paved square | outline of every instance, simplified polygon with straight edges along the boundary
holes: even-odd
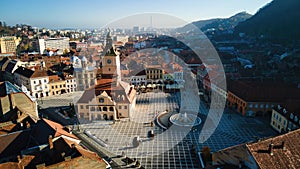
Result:
[[[81,129],[90,131],[98,138],[107,143],[107,149],[112,152],[119,155],[123,152],[129,157],[140,159],[142,165],[148,168],[198,168],[197,157],[190,151],[193,144],[199,152],[204,146],[208,146],[213,151],[217,151],[221,149],[254,140],[255,136],[262,137],[268,137],[276,134],[268,125],[254,118],[243,117],[235,113],[229,113],[229,110],[225,110],[215,131],[203,144],[199,141],[200,129],[191,131],[188,134],[179,130],[175,131],[164,130],[154,125],[152,128],[149,122],[152,121],[156,114],[165,110],[173,111],[179,108],[181,103],[186,106],[185,109],[197,110],[199,108],[200,112],[205,115],[208,111],[204,104],[201,102],[197,96],[191,94],[180,96],[180,93],[164,93],[159,91],[137,95],[137,103],[135,111],[132,115],[131,121],[121,121],[114,124],[107,124],[107,122],[98,121],[88,124],[81,125]],[[139,147],[133,147],[132,141],[136,135],[140,137],[141,141]],[[153,129],[156,134],[155,139],[148,138],[148,132]]]

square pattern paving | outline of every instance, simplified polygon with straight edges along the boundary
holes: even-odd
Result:
[[[156,126],[151,126],[150,123],[158,113],[167,110],[171,111],[180,108],[180,102],[192,110],[198,110],[203,114],[207,114],[208,110],[196,95],[189,94],[186,97],[185,94],[175,93],[170,94],[157,91],[158,92],[144,93],[137,95],[137,105],[130,121],[121,121],[114,124],[108,124],[101,121],[97,121],[92,123],[81,125],[81,129],[90,131],[98,138],[107,143],[107,149],[112,152],[119,155],[124,153],[129,157],[139,159],[145,168],[198,168],[197,156],[191,152],[191,147],[194,145],[197,151],[201,151],[204,146],[208,146],[212,152],[217,151],[232,146],[254,140],[255,136],[262,137],[268,137],[276,134],[267,125],[254,118],[247,118],[235,113],[229,113],[229,110],[225,110],[217,127],[212,135],[203,143],[198,140],[206,138],[200,138],[201,128],[195,128],[187,134],[180,131],[173,131],[167,132]],[[133,140],[135,136],[140,136],[140,145],[137,147],[133,147]],[[157,135],[155,141],[148,137],[148,133],[152,129]],[[165,135],[160,138],[159,135]]]

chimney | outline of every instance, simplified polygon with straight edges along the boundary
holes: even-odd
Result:
[[[53,142],[52,135],[49,135],[48,141],[49,143],[49,149],[53,149]]]
[[[17,111],[17,118],[18,120],[21,116],[23,114],[19,111]]]
[[[270,145],[269,143],[269,147],[268,151],[271,156],[273,155],[273,150],[274,144],[272,142]]]
[[[283,150],[286,150],[285,143],[283,140],[281,146]]]
[[[71,148],[74,149],[76,148],[76,145],[75,144],[71,144]]]
[[[20,155],[17,156],[18,162],[19,164],[21,161],[22,160]]]

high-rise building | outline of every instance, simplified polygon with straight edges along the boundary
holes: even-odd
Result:
[[[1,37],[0,40],[1,51],[0,53],[16,53],[17,46],[19,45],[20,39],[15,37],[16,36],[7,36],[5,37]]]
[[[41,54],[45,54],[47,51],[48,50],[58,50],[57,53],[58,54],[62,54],[66,51],[70,52],[69,51],[70,47],[69,42],[69,38],[65,37],[60,37],[62,38],[53,38],[43,39],[39,39],[39,44],[40,52]]]
[[[133,29],[133,33],[136,34],[134,33],[139,33],[139,27],[138,26],[134,26]]]

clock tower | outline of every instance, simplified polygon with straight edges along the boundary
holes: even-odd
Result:
[[[110,33],[108,33],[106,41],[106,46],[104,51],[106,52],[102,59],[102,75],[105,76],[112,76],[117,77],[118,82],[120,79],[121,81],[120,70],[120,59],[118,55],[117,56],[112,45],[112,41],[110,35]]]

